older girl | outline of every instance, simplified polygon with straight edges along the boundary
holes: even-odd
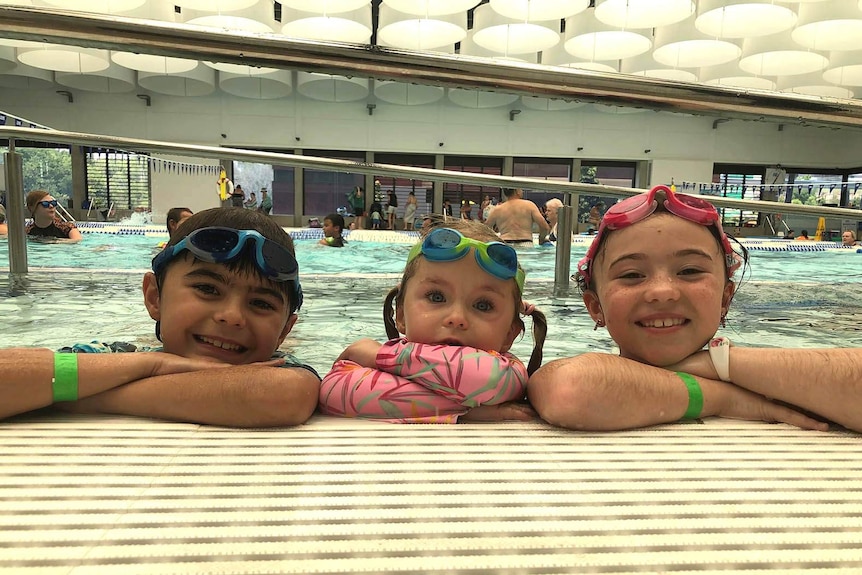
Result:
[[[745,250],[735,251],[722,229],[715,207],[700,198],[675,193],[662,185],[616,204],[607,211],[586,257],[579,263],[577,276],[587,310],[598,327],[605,327],[620,349],[620,356],[590,353],[551,362],[536,372],[530,380],[529,396],[538,413],[549,422],[574,429],[606,430],[631,428],[706,416],[713,416],[787,423],[808,429],[827,430],[822,418],[862,431],[862,349],[789,350],[730,347],[727,338],[712,338],[723,323],[736,288],[733,278],[740,265],[748,262]],[[813,412],[812,417],[798,410]]]

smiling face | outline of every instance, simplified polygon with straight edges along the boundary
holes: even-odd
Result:
[[[160,323],[164,351],[189,358],[208,358],[236,365],[268,360],[290,331],[298,316],[289,314],[289,300],[273,283],[263,279],[256,274],[230,270],[224,265],[196,261],[187,251],[170,264],[160,290],[153,273],[146,274],[143,285],[145,304],[152,318]]]
[[[516,321],[515,303],[518,289],[514,279],[503,280],[488,274],[475,262],[474,247],[460,260],[444,262],[429,262],[423,257],[417,258],[415,272],[403,287],[403,304],[396,306],[396,325],[409,341],[418,343],[468,346],[487,351],[506,352],[522,328]]]
[[[718,242],[706,227],[666,213],[657,213],[640,222],[609,234],[595,261],[594,284],[597,289],[584,292],[584,301],[592,318],[605,323],[611,336],[619,347],[621,356],[656,366],[665,366],[678,362],[703,347],[715,333],[732,297],[734,284],[727,282],[723,252]]]

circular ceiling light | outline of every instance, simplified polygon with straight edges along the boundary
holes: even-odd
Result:
[[[431,50],[452,45],[461,41],[467,36],[467,17],[466,12],[447,15],[438,15],[434,17],[417,17],[397,11],[384,4],[380,6],[378,30],[378,39],[382,45],[412,50]]]
[[[378,99],[392,104],[401,105],[422,105],[436,102],[444,96],[444,88],[437,86],[422,85],[409,83],[375,80],[374,83],[374,94]]]
[[[696,28],[705,34],[720,38],[743,38],[770,35],[791,29],[797,20],[797,14],[789,7],[783,6],[770,0],[700,0],[698,4],[698,15],[695,21]]]
[[[215,70],[200,63],[195,69],[183,73],[167,74],[159,74],[147,72],[138,72],[138,84],[143,88],[157,93],[174,96],[203,96],[212,93],[215,89]]]
[[[263,100],[282,98],[291,94],[292,90],[291,72],[286,70],[278,70],[264,75],[249,75],[233,74],[229,72],[219,72],[219,86],[222,91],[235,96],[245,98]]]
[[[648,51],[652,45],[651,39],[647,37],[645,31],[624,30],[607,25],[593,18],[591,13],[587,12],[566,19],[566,39],[564,45],[565,50],[573,56],[590,61],[598,61],[617,60],[636,56]]]
[[[746,38],[743,42],[742,56],[739,62],[739,67],[748,73],[760,76],[777,76],[806,74],[824,69],[829,63],[828,59],[818,52],[804,49],[791,40],[789,33],[785,32],[765,37]]]
[[[320,15],[316,13],[287,9],[283,9],[282,18],[285,23],[281,30],[282,34],[290,37],[318,41],[333,41],[369,44],[372,32],[372,17],[371,4],[348,13],[340,13],[336,16],[330,14]]]
[[[650,28],[663,26],[684,20],[695,13],[695,3],[691,0],[596,0],[595,18],[608,25],[620,28]]]
[[[560,41],[559,33],[553,27],[559,28],[559,21],[528,22],[516,21],[504,17],[494,12],[489,4],[479,5],[474,11],[473,28],[473,40],[479,45],[487,49],[504,55],[519,54],[542,51],[555,45]]]
[[[661,27],[656,30],[653,58],[658,62],[675,68],[690,68],[717,65],[736,60],[741,54],[741,47],[731,40],[718,38],[706,34],[695,28],[693,20],[689,19],[683,22]]]
[[[494,11],[503,16],[517,20],[530,21],[559,20],[586,10],[590,4],[590,0],[490,0],[490,4]]]
[[[30,48],[17,48],[17,57],[19,61],[27,65],[52,71],[86,73],[98,72],[108,68],[110,63],[108,50],[81,48],[75,48],[63,45],[46,44],[42,43]]]
[[[792,40],[805,47],[817,50],[837,51],[846,50],[859,50],[862,46],[860,39],[862,35],[862,13],[859,8],[844,0],[799,5],[799,21],[791,34]]]

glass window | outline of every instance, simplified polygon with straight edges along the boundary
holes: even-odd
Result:
[[[515,157],[513,163],[513,177],[525,177],[550,181],[570,182],[572,161],[568,159],[546,158],[519,158]],[[538,188],[536,189],[524,189],[525,198],[535,202],[541,210],[550,198],[562,198],[560,193],[544,191]]]
[[[485,195],[489,195],[493,198],[500,198],[501,187],[491,186],[482,186],[470,184],[461,184],[446,182],[444,185],[443,200],[450,203],[452,215],[458,218],[462,205],[466,213],[468,207],[470,218],[477,218],[476,208],[481,205],[482,199]],[[503,159],[498,157],[454,156],[445,156],[444,161],[444,170],[458,171],[479,174],[502,175]]]
[[[636,174],[636,164],[632,162],[618,162],[583,160],[581,165],[580,178],[581,183],[597,184],[631,188],[635,186]],[[603,215],[608,206],[616,202],[618,198],[611,198],[581,194],[579,198],[577,221],[581,223],[587,223],[590,219],[590,212],[594,206],[599,209],[599,216]]]
[[[766,195],[769,191],[768,186],[763,186],[763,168],[758,166],[750,166],[744,167],[715,165],[712,185],[701,185],[698,194],[740,199],[760,200],[762,194]],[[730,208],[718,208],[724,226],[744,227],[747,223],[750,228],[759,225],[760,212]]]
[[[86,178],[87,200],[100,207],[124,210],[151,210],[150,186],[149,156],[133,154],[115,150],[96,148],[85,148],[86,164]]]
[[[235,161],[233,165],[233,185],[241,185],[248,199],[251,193],[255,193],[255,201],[259,206],[262,198],[261,190],[266,188],[273,203],[273,207],[270,213],[275,214],[289,215],[293,213],[293,190],[292,167],[290,171],[291,176],[289,193],[274,186],[275,178],[274,166],[270,164]],[[290,196],[288,201],[285,196]]]
[[[324,215],[335,212],[340,208],[347,213],[352,213],[348,199],[351,192],[356,186],[363,187],[365,179],[363,174],[338,172],[305,168],[303,172],[304,202],[303,209],[305,214]],[[305,155],[327,158],[365,162],[365,152],[346,152],[315,150],[306,150]]]
[[[396,217],[403,217],[408,196],[412,191],[417,199],[416,217],[431,213],[433,208],[433,182],[402,177],[380,176],[375,176],[374,183],[374,201],[379,201],[384,208],[388,202],[389,192],[394,190],[397,200]],[[434,168],[434,156],[426,155],[376,153],[374,161],[377,163],[426,168]],[[395,229],[399,229],[397,223]]]

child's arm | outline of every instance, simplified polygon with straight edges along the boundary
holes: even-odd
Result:
[[[524,365],[512,356],[506,357],[470,348],[451,346],[433,346],[394,340],[382,345],[372,340],[361,340],[348,347],[323,380],[320,390],[320,408],[323,413],[346,417],[361,417],[403,422],[455,422],[472,407],[497,405],[524,397],[527,374]],[[489,419],[528,419],[521,411],[504,410],[498,414],[485,415]]]
[[[564,427],[582,430],[620,430],[678,421],[687,410],[689,399],[687,385],[672,371],[642,364],[635,361],[607,354],[587,353],[574,357],[553,361],[538,369],[529,380],[528,395],[531,402],[541,417],[550,423]],[[717,416],[758,421],[782,422],[806,429],[826,430],[828,426],[789,408],[775,403],[760,395],[731,384],[702,377],[697,377],[703,396],[702,417]]]
[[[835,348],[831,349],[780,349],[729,347],[729,373],[732,383],[761,395],[788,403],[813,412],[851,429],[862,432],[862,349]],[[718,380],[718,377],[708,351],[701,351],[692,355],[673,368]]]
[[[90,353],[76,354],[78,369],[78,398],[85,398],[140,379],[158,375],[194,371],[204,369],[210,370],[229,365],[187,358],[165,353],[142,352],[138,353],[108,354]],[[0,362],[4,372],[0,380],[0,419],[52,405],[53,401],[52,381],[54,377],[54,352],[48,349],[28,348],[0,349]]]
[[[123,414],[175,421],[237,427],[271,427],[296,425],[305,422],[316,408],[320,381],[316,375],[304,368],[276,367],[256,364],[149,377],[69,405],[67,409],[78,412]]]
[[[400,339],[387,342],[378,350],[376,360],[379,369],[421,384],[438,395],[449,397],[468,407],[474,407],[484,404],[497,404],[507,401],[521,399],[525,396],[528,376],[525,366],[514,356],[490,352],[467,346],[432,345],[409,342]]]

